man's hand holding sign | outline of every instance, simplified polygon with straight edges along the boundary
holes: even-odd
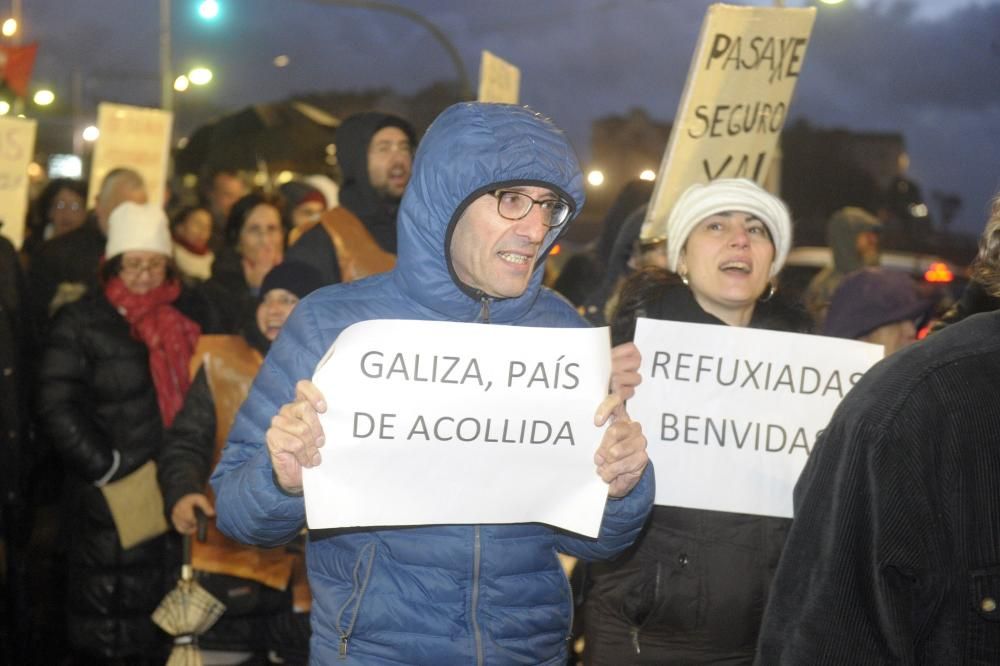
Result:
[[[346,331],[312,381],[297,383],[295,400],[283,406],[267,431],[268,448],[278,484],[288,493],[302,493],[304,475],[329,460],[323,482],[314,484],[312,495],[327,498],[322,502],[309,502],[311,525],[369,524],[371,520],[405,524],[478,520],[508,522],[532,518],[532,508],[552,497],[556,505],[590,485],[584,505],[565,507],[563,512],[588,511],[592,533],[596,533],[605,496],[622,497],[635,486],[648,462],[641,426],[628,418],[621,394],[605,395],[587,424],[579,418],[588,396],[603,395],[607,380],[606,331],[493,328],[472,325],[414,322],[366,322],[360,331]],[[438,509],[406,510],[421,502],[421,494],[452,493],[459,516],[439,500]],[[512,485],[494,484],[495,499],[475,492],[486,515],[468,508],[476,489],[486,488],[506,471]],[[399,502],[381,502],[388,508],[371,516],[373,503],[359,498],[371,491],[373,498],[400,492]],[[585,474],[569,475],[568,470],[585,459],[591,467]],[[359,513],[343,514],[348,494]],[[515,351],[506,356],[497,349],[531,349],[531,353]],[[566,340],[588,338],[584,348]],[[330,410],[324,395],[335,396]],[[572,519],[565,527],[582,526]],[[570,398],[576,405],[561,407]],[[330,484],[344,487],[330,492]],[[358,465],[345,467],[348,458]]]

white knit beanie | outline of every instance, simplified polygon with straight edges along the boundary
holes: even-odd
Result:
[[[163,209],[154,204],[141,204],[127,201],[118,205],[112,212],[109,218],[109,229],[104,258],[110,259],[126,251],[147,251],[159,253],[171,257],[173,248],[167,217]]]
[[[677,272],[681,252],[690,234],[696,225],[712,215],[727,212],[741,212],[753,215],[764,223],[768,229],[775,248],[775,254],[771,265],[770,276],[776,275],[782,268],[792,243],[792,231],[789,213],[784,203],[749,179],[719,179],[706,184],[696,184],[689,187],[678,199],[669,216],[666,227],[668,269]]]

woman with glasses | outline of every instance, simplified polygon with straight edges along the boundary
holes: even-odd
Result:
[[[771,578],[774,574],[790,522],[786,519],[655,505],[651,517],[634,546],[621,559],[591,565],[585,604],[586,664],[750,664]],[[634,386],[638,381],[638,351],[631,342],[637,317],[706,324],[804,331],[809,326],[806,313],[783,308],[774,302],[775,281],[791,245],[792,226],[784,203],[747,179],[721,179],[705,185],[694,185],[680,196],[667,221],[666,257],[669,270],[647,268],[627,279],[620,292],[618,306],[611,318],[613,351],[613,384]]]
[[[201,328],[184,313],[192,303],[177,278],[171,259],[172,245],[165,214],[156,206],[128,202],[120,204],[110,216],[105,260],[99,271],[102,289],[60,309],[54,321],[40,368],[39,422],[65,464],[67,515],[62,516],[67,537],[67,602],[69,643],[85,663],[156,663],[164,636],[149,619],[165,590],[163,559],[166,538],[153,532],[132,546],[111,513],[110,490],[133,484],[138,496],[155,499],[160,496],[155,484],[138,483],[159,452],[164,431],[181,408],[189,385],[188,364]]]
[[[282,200],[259,193],[251,193],[238,200],[233,206],[227,219],[225,233],[225,246],[218,251],[212,269],[212,277],[198,288],[210,307],[206,333],[236,334],[243,323],[253,316],[264,275],[283,261],[287,228],[282,217]]]
[[[25,249],[29,254],[45,240],[64,234],[83,225],[87,220],[86,199],[87,184],[83,181],[67,178],[57,178],[50,181],[35,200],[29,224],[28,234],[25,240]]]

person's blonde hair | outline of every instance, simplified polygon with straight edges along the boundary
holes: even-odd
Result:
[[[978,253],[972,264],[970,272],[972,279],[981,284],[986,292],[992,296],[1000,298],[1000,193],[992,201],[992,209],[991,214],[980,237]]]

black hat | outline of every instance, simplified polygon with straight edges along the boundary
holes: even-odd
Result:
[[[263,280],[259,294],[261,301],[269,291],[280,288],[289,291],[301,299],[313,291],[325,285],[323,278],[315,268],[303,263],[291,261],[287,261],[277,265],[269,271]]]
[[[931,305],[919,296],[912,278],[905,273],[875,268],[868,268],[851,273],[843,279],[833,295],[823,328],[824,335],[853,339],[857,339],[885,325],[906,320],[915,320],[927,314]]]

